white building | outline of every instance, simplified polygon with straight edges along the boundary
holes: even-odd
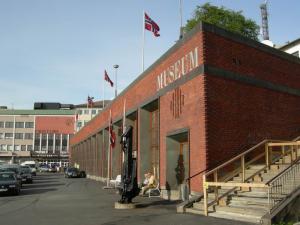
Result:
[[[300,57],[300,38],[298,39],[297,39],[285,45],[280,47],[279,49],[283,51],[293,55],[297,57]]]

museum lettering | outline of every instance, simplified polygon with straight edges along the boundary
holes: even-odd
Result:
[[[198,47],[195,47],[194,49],[170,66],[160,74],[157,77],[157,91],[167,86],[171,83],[183,76],[197,67],[198,67]]]

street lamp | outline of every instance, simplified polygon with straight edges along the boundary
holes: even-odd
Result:
[[[119,64],[118,66],[117,64],[113,66],[115,69],[115,99],[117,96],[117,69],[119,68]]]

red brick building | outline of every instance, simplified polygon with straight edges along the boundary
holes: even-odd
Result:
[[[126,124],[134,126],[134,149],[137,153],[139,181],[142,181],[144,172],[153,171],[159,182],[164,197],[169,189],[172,196],[176,198],[179,185],[185,183],[185,179],[217,165],[241,152],[266,138],[281,139],[292,138],[300,135],[300,59],[278,50],[214,26],[202,23],[180,40],[131,84],[101,113],[71,139],[71,162],[78,165],[94,178],[105,178],[107,173],[108,131],[104,129],[108,127],[109,115],[111,109],[115,132],[121,129],[123,105],[126,100]],[[120,174],[121,162],[121,150],[119,144],[112,152],[112,177]],[[188,183],[191,193],[198,193],[202,191],[202,176],[198,175],[190,179]],[[118,135],[118,144],[120,131]]]

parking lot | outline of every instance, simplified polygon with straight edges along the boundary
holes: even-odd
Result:
[[[82,178],[66,179],[62,174],[53,173],[38,174],[34,179],[33,184],[24,184],[19,196],[0,196],[0,225],[31,225],[35,224],[42,225],[96,225],[103,224],[107,225],[122,224],[160,224],[177,225],[208,224],[220,224],[224,225],[228,224],[232,225],[241,223],[226,220],[186,214],[176,214],[175,207],[175,202],[170,202],[157,198],[138,197],[134,199],[138,204],[139,208],[132,210],[118,210],[114,209],[114,202],[119,199],[119,195],[116,194],[116,190],[102,190],[102,184],[88,179]]]

